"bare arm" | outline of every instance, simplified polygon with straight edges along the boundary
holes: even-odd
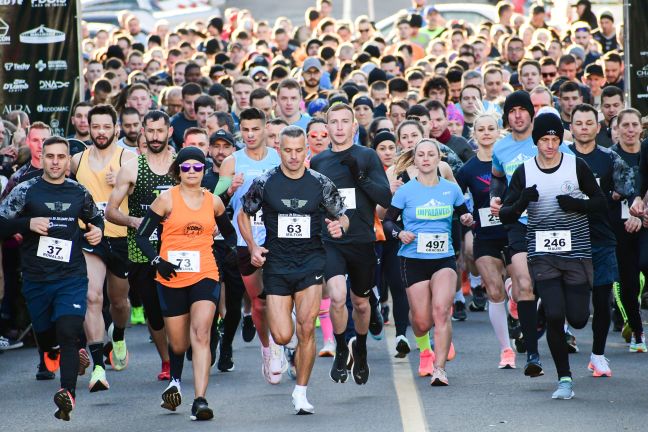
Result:
[[[134,186],[137,180],[137,164],[135,158],[121,168],[118,173],[115,185],[108,201],[105,214],[108,221],[117,225],[138,229],[142,219],[133,217],[123,214],[119,208],[121,204],[131,191],[131,187]]]

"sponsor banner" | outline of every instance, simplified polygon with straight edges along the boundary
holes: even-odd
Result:
[[[645,20],[648,15],[648,1],[633,1],[628,4],[629,11],[626,21],[629,48],[626,54],[626,65],[629,80],[630,100],[631,106],[639,110],[644,115],[648,115],[648,32],[646,32],[646,25]]]
[[[81,99],[83,83],[81,79],[81,71],[79,43],[79,18],[80,8],[77,0],[0,0],[0,114],[4,115],[14,110],[20,110],[29,114],[31,121],[43,121],[52,127],[54,133],[65,136],[71,132],[70,118],[73,105]]]

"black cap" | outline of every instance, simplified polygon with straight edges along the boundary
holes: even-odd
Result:
[[[359,93],[359,89],[356,83],[351,81],[347,81],[341,88],[346,94],[348,99],[352,100],[355,95]]]
[[[222,140],[227,142],[233,146],[235,146],[235,140],[234,136],[225,130],[223,129],[219,129],[219,130],[213,133],[210,137],[210,143],[212,143],[216,141],[217,140]]]
[[[385,141],[391,141],[395,143],[396,143],[396,138],[394,134],[388,130],[386,129],[382,129],[384,130],[381,130],[375,135],[373,139],[372,146],[374,149],[381,143]]]
[[[537,145],[537,142],[543,137],[549,135],[559,136],[561,143],[563,142],[564,128],[561,119],[556,115],[552,113],[542,113],[537,116],[534,121],[532,135],[533,142]]]
[[[602,77],[604,77],[604,74],[603,69],[600,64],[592,63],[585,68],[585,73],[584,71],[585,76],[590,75],[594,75]]]
[[[373,58],[379,58],[381,55],[380,49],[377,45],[371,44],[366,44],[364,48],[363,49],[364,52],[368,54]]]
[[[510,111],[515,107],[521,107],[529,112],[531,118],[534,118],[535,112],[530,96],[528,92],[522,90],[518,90],[510,94],[505,100],[503,109],[504,113],[503,120],[504,126],[508,126],[508,116]]]
[[[184,147],[177,153],[175,161],[179,165],[188,160],[196,160],[204,164],[206,163],[206,158],[204,152],[197,147],[193,146],[189,147]]]
[[[420,28],[424,27],[423,26],[423,18],[418,14],[411,14],[409,17],[409,22],[411,27]]]
[[[387,73],[385,72],[381,69],[377,67],[376,67],[369,73],[368,78],[368,85],[370,85],[374,83],[374,82],[381,81],[387,82],[388,78]]]
[[[368,106],[372,111],[374,108],[373,103],[371,99],[369,97],[365,96],[361,96],[356,98],[353,100],[353,106],[354,108],[358,106],[363,105]]]
[[[429,111],[425,106],[418,104],[414,104],[416,105],[413,105],[408,109],[406,113],[406,117],[412,116],[421,117],[429,117]]]

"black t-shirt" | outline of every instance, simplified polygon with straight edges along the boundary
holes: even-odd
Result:
[[[288,178],[279,167],[274,167],[254,180],[248,191],[243,198],[243,211],[248,215],[252,216],[262,209],[266,234],[265,247],[269,250],[263,272],[278,274],[300,273],[310,271],[318,271],[324,268],[326,257],[322,244],[322,233],[325,229],[324,217],[337,219],[343,215],[345,209],[342,198],[332,181],[322,174],[307,169],[301,179]]]
[[[67,179],[61,184],[52,184],[39,177],[23,182],[15,187],[8,196],[0,205],[0,224],[9,225],[9,221],[20,224],[19,232],[24,236],[21,248],[22,269],[24,278],[31,281],[50,281],[73,277],[86,277],[86,266],[81,247],[82,234],[79,225],[79,219],[103,229],[104,225],[103,218],[86,188],[73,180]],[[47,236],[42,236],[29,229],[29,220],[36,217],[46,217],[50,219],[50,226]]]
[[[357,243],[370,243],[376,240],[374,228],[374,217],[376,204],[388,209],[391,202],[391,193],[388,180],[381,162],[374,150],[357,145],[353,145],[344,151],[335,152],[329,149],[318,154],[311,161],[311,169],[323,174],[333,182],[345,200],[346,214],[349,219],[349,228],[347,234],[340,239],[331,239],[327,232],[324,233],[324,240],[341,244],[356,242]],[[348,167],[340,164],[347,155],[351,155],[357,160],[360,171],[364,173],[363,179],[359,180],[354,179]]]

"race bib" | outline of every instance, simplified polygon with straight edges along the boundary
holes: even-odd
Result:
[[[306,239],[310,238],[310,216],[296,216],[280,214],[278,218],[278,238],[299,238]]]
[[[417,236],[417,253],[430,254],[446,253],[449,251],[448,233],[419,233]]]
[[[107,206],[107,202],[96,202],[96,207],[97,207],[102,218],[105,218],[105,213]]]
[[[627,199],[623,199],[625,200],[621,201],[621,219],[625,220],[629,219],[630,215],[628,202]]]
[[[480,223],[483,228],[501,225],[501,223],[498,217],[492,214],[490,208],[480,208],[479,211]]]
[[[340,196],[344,199],[344,203],[347,209],[356,209],[356,203],[355,188],[340,188],[342,189],[338,189]]]
[[[64,240],[46,236],[40,236],[37,252],[37,256],[43,258],[55,261],[68,263],[70,260],[72,241]]]
[[[557,231],[536,231],[536,252],[548,252],[552,253],[567,252],[571,252],[571,232],[568,230],[561,230]]]
[[[181,267],[175,271],[180,272],[200,272],[200,251],[168,251],[168,261],[173,264],[178,265],[176,266]]]
[[[262,209],[259,209],[252,218],[251,221],[253,227],[259,227],[264,228],[263,215]]]

